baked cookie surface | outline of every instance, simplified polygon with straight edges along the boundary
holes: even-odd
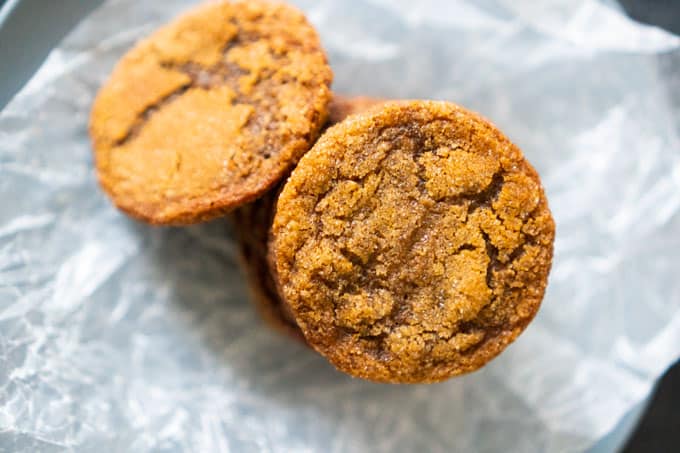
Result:
[[[279,289],[309,343],[339,369],[357,377],[384,382],[433,382],[478,369],[498,354],[524,330],[539,308],[547,282],[553,251],[554,225],[539,178],[518,148],[490,123],[473,113],[451,103],[427,101],[393,102],[354,116],[328,129],[292,172],[279,197],[271,231],[270,253]]]
[[[211,219],[261,195],[278,182],[310,147],[326,120],[332,75],[317,35],[302,13],[286,5],[258,1],[226,2],[221,1],[204,4],[183,15],[140,42],[122,58],[96,98],[91,114],[90,129],[100,183],[118,207],[133,216],[154,224],[186,224]]]
[[[278,330],[304,342],[304,337],[287,305],[283,303],[278,293],[278,289],[270,271],[268,260],[268,237],[273,218],[273,213],[280,187],[277,187],[253,202],[238,208],[233,211],[231,218],[236,234],[244,270],[253,299],[259,311],[267,322]],[[353,97],[334,95],[329,107],[329,114],[327,126],[331,126],[352,114],[363,111],[385,101],[368,97]]]

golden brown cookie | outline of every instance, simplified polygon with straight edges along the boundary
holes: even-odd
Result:
[[[231,216],[238,242],[243,267],[255,304],[265,320],[278,330],[290,335],[299,340],[304,341],[304,337],[287,305],[283,304],[278,294],[276,284],[271,274],[267,260],[268,250],[268,236],[273,216],[273,210],[280,187],[277,187],[255,201],[235,209]],[[363,111],[385,101],[367,97],[350,97],[334,95],[329,107],[328,127],[355,113]]]
[[[133,216],[154,224],[186,224],[211,219],[263,194],[281,179],[314,142],[327,116],[332,74],[315,31],[299,11],[286,5],[258,1],[220,2],[204,4],[185,14],[140,42],[122,58],[97,96],[92,110],[90,128],[100,183],[118,207]]]
[[[271,233],[270,251],[279,289],[309,344],[345,373],[375,381],[400,383],[433,382],[476,370],[497,355],[521,333],[535,315],[543,297],[552,260],[554,225],[539,178],[518,148],[490,123],[472,112],[447,102],[412,101],[392,103],[354,116],[328,129],[292,172],[279,197]]]
[[[349,96],[334,94],[329,105],[329,113],[326,128],[342,121],[350,115],[368,110],[370,108],[386,102],[385,99],[363,96]]]

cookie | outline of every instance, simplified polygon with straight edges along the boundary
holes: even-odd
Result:
[[[279,189],[277,188],[253,202],[238,208],[231,213],[231,219],[237,239],[241,263],[253,301],[259,312],[266,322],[277,330],[298,340],[305,342],[304,337],[287,305],[283,304],[278,293],[278,289],[270,271],[267,260],[268,250],[268,235],[272,220],[274,207]]]
[[[299,11],[286,5],[257,1],[226,2],[220,1],[204,4],[185,14],[140,42],[124,56],[100,91],[92,108],[90,129],[99,181],[115,204],[130,215],[153,224],[189,224],[214,218],[258,197],[275,185],[310,147],[327,118],[332,74],[315,31]]]
[[[384,99],[364,96],[346,96],[334,94],[329,106],[329,111],[328,120],[326,126],[329,127],[342,121],[350,115],[368,110],[370,108],[388,102]]]
[[[553,253],[554,225],[539,177],[517,148],[498,129],[478,115],[451,103],[428,101],[394,102],[352,117],[328,129],[292,172],[278,199],[270,237],[270,257],[280,293],[291,310],[308,343],[342,371],[354,376],[380,382],[408,383],[435,382],[478,369],[500,353],[527,327],[539,308],[546,286]]]
[[[231,216],[239,247],[242,264],[253,299],[259,311],[267,322],[278,330],[287,334],[299,340],[304,341],[304,337],[287,305],[283,304],[278,294],[278,290],[271,274],[267,260],[268,250],[268,234],[272,221],[274,208],[280,187],[277,187],[255,201],[234,210]],[[367,97],[349,97],[334,95],[329,107],[328,127],[355,113],[360,112],[385,101]]]

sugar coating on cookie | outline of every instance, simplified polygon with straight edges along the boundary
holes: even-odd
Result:
[[[276,329],[302,341],[304,337],[287,305],[283,303],[278,293],[278,289],[270,271],[268,260],[268,237],[273,218],[273,212],[281,184],[258,199],[234,210],[230,216],[235,230],[244,271],[255,304],[264,319]],[[365,97],[354,97],[334,95],[329,106],[329,114],[326,126],[330,126],[345,119],[349,115],[364,111],[385,101],[380,99]]]
[[[124,56],[98,94],[92,109],[90,128],[99,180],[116,205],[133,216],[155,224],[185,224],[211,219],[259,196],[279,181],[311,146],[326,120],[332,74],[316,33],[300,11],[286,5],[258,1],[228,2],[220,1],[200,5],[140,42]]]
[[[535,315],[543,297],[552,258],[554,225],[539,178],[518,148],[490,123],[473,113],[451,103],[427,101],[388,103],[382,108],[355,115],[329,129],[299,163],[280,193],[271,233],[270,251],[279,287],[308,342],[339,369],[357,377],[384,382],[433,382],[478,369],[494,357],[517,337]]]

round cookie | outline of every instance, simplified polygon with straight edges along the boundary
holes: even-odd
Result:
[[[118,207],[133,216],[154,224],[187,224],[212,219],[263,194],[280,180],[315,141],[327,116],[332,74],[315,31],[299,11],[286,5],[257,1],[226,2],[218,1],[202,5],[183,15],[140,42],[124,56],[98,94],[91,113],[90,129],[100,183]]]
[[[304,337],[287,305],[282,302],[280,297],[267,260],[268,250],[268,236],[273,217],[273,210],[281,187],[277,187],[253,202],[240,207],[234,210],[231,216],[239,247],[242,264],[252,296],[258,310],[266,321],[278,330],[304,342]],[[378,99],[366,97],[349,97],[334,95],[330,104],[327,127],[339,122],[348,116],[365,110],[384,101]]]
[[[292,172],[279,197],[270,237],[270,252],[280,293],[291,309],[308,343],[346,373],[373,381],[403,383],[433,382],[476,370],[497,355],[521,333],[539,309],[551,264],[555,228],[538,175],[516,146],[491,124],[476,114],[450,103],[429,101],[395,102],[354,116],[328,129]]]

